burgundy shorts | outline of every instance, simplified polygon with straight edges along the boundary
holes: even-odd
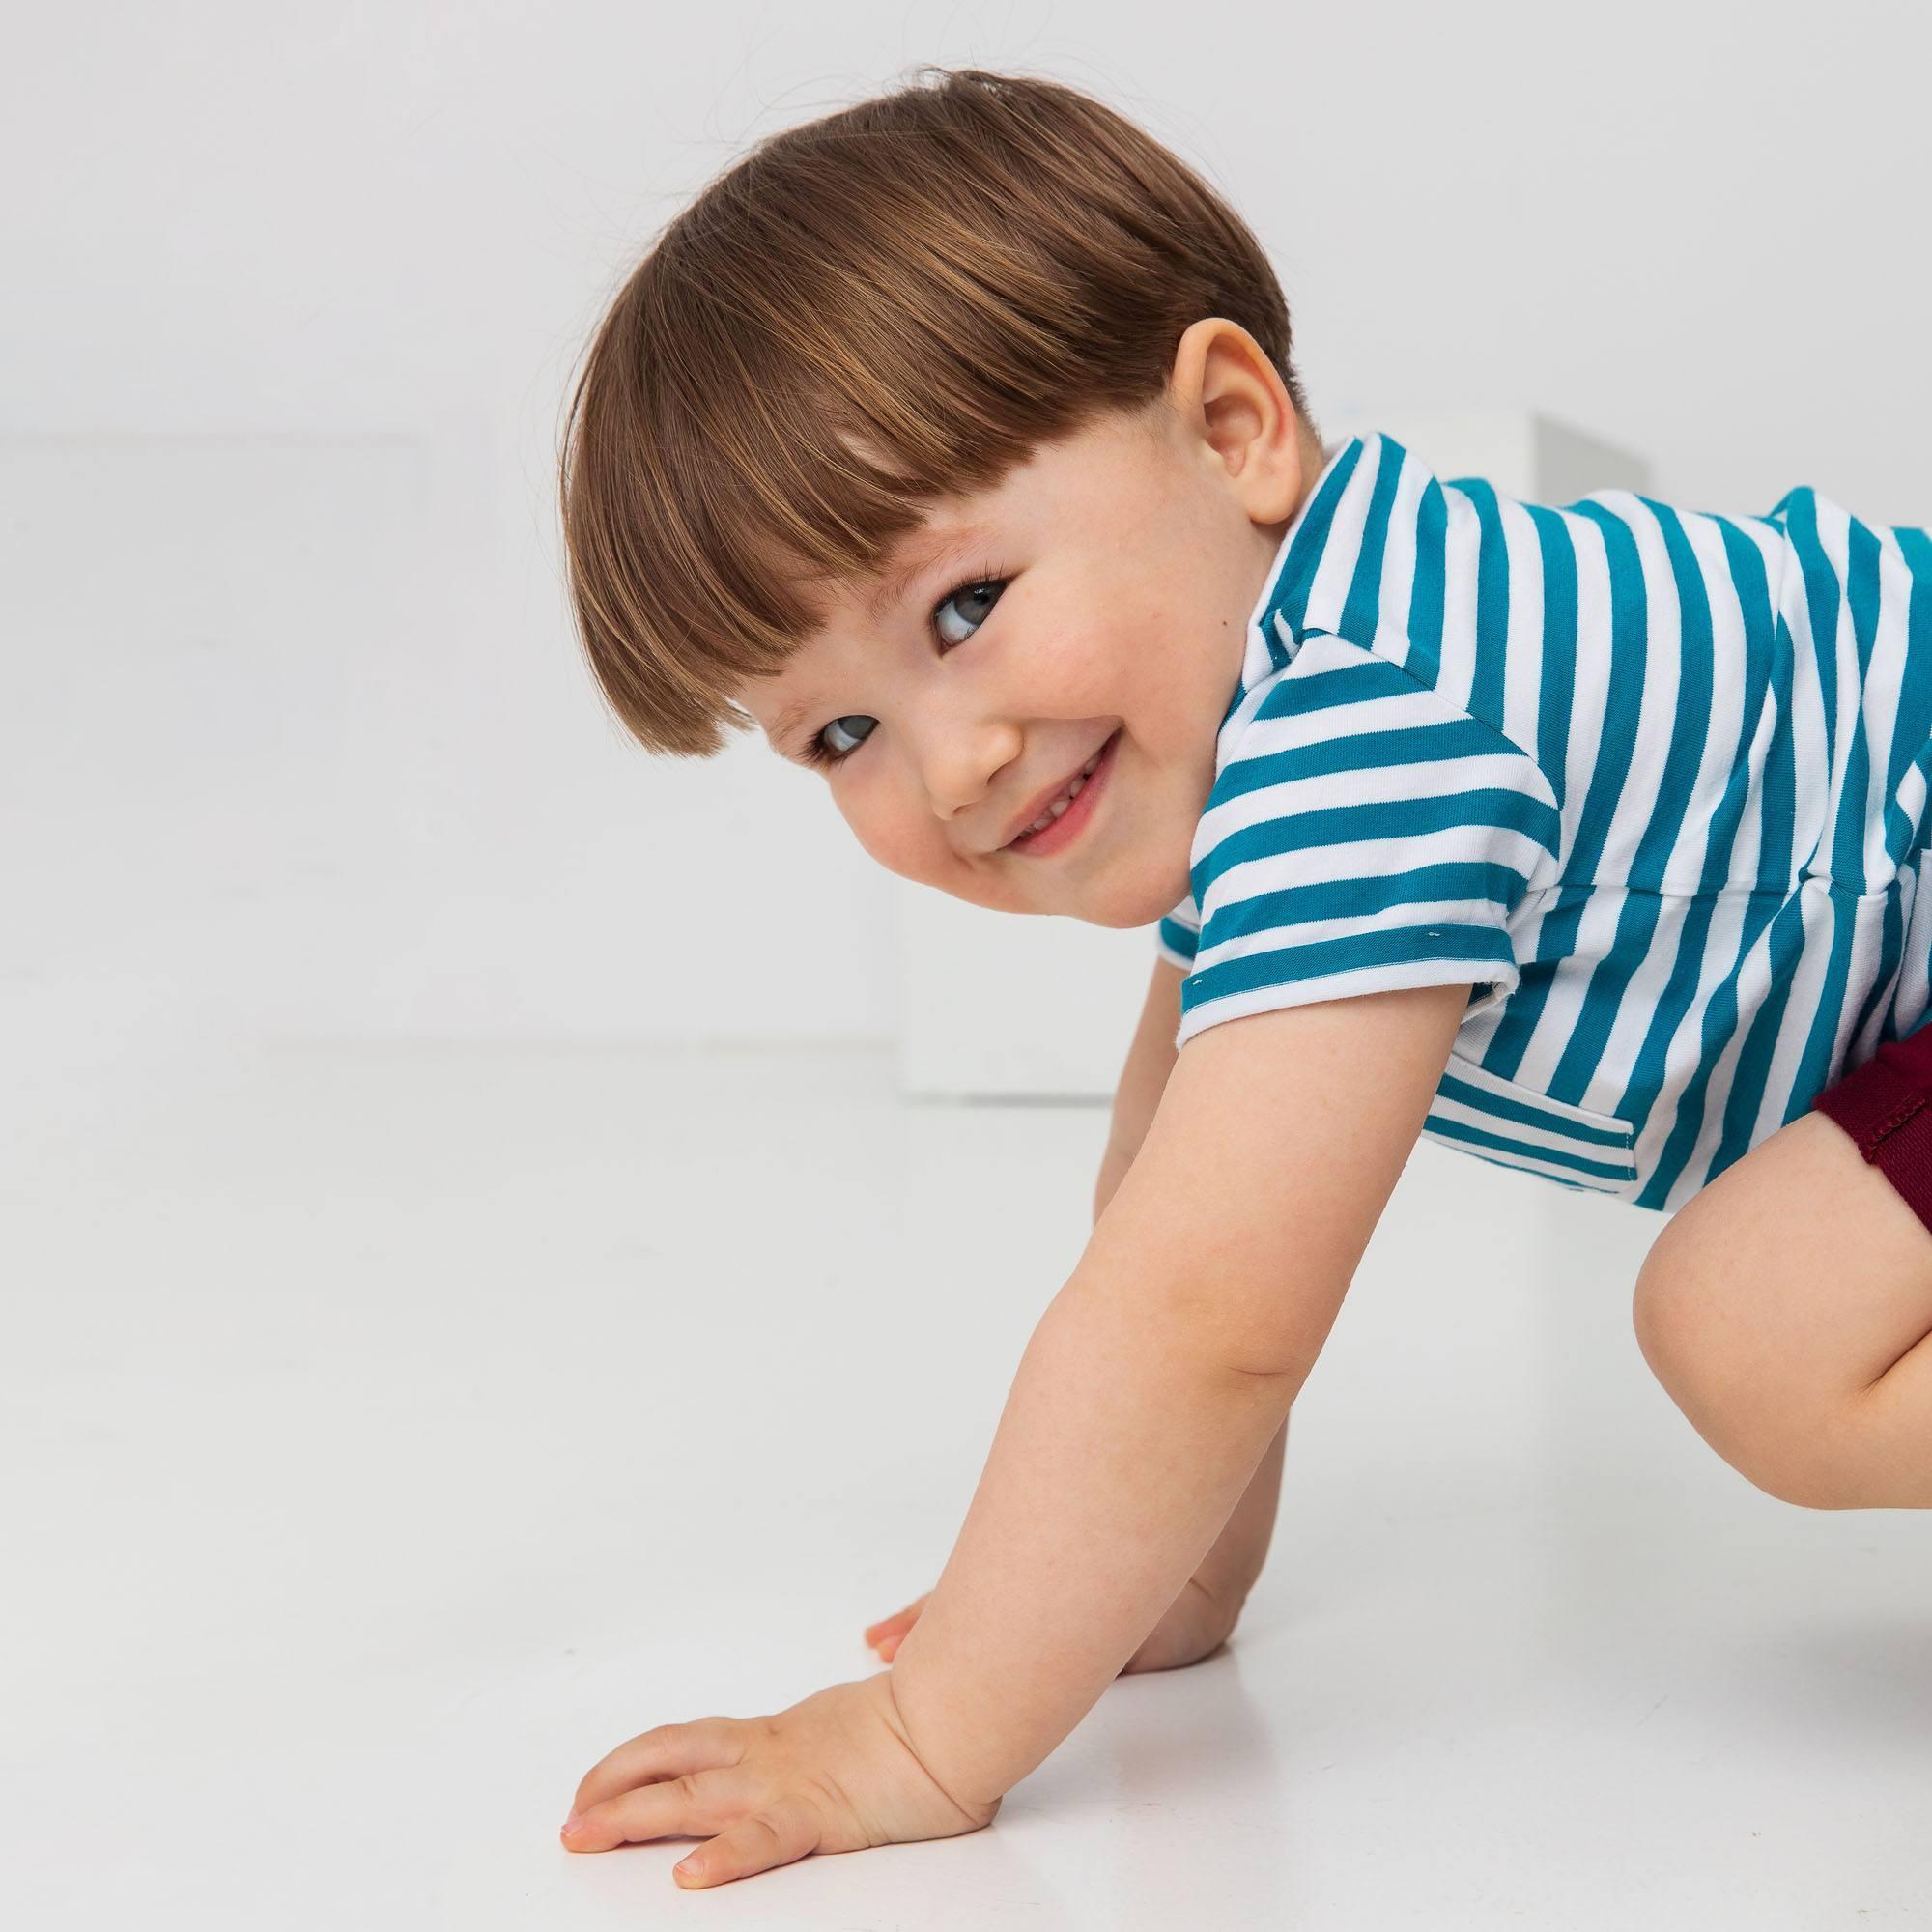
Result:
[[[1812,1108],[1832,1119],[1851,1136],[1864,1160],[1878,1169],[1932,1231],[1932,1025],[1926,1025],[1905,1038],[1882,1044],[1873,1057],[1817,1094]]]

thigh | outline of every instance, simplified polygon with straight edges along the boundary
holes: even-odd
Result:
[[[1829,1491],[1833,1466],[1849,1467],[1862,1446],[1861,1400],[1878,1379],[1932,1330],[1932,1232],[1836,1122],[1813,1111],[1785,1125],[1711,1182],[1664,1226],[1639,1275],[1634,1313],[1640,1346],[1659,1378],[1708,1442],[1759,1486],[1800,1501]]]

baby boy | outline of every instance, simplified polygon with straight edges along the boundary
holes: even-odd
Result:
[[[1514,502],[1474,478],[1446,484],[1386,436],[1322,446],[1299,387],[1283,294],[1253,234],[1179,159],[1097,101],[1053,83],[965,71],[937,76],[763,142],[671,222],[603,318],[573,402],[561,494],[574,610],[602,693],[649,751],[703,757],[747,724],[824,784],[865,849],[890,870],[985,907],[1158,931],[1151,988],[1118,1090],[1090,1243],[1027,1347],[964,1527],[932,1593],[868,1634],[891,1667],[761,1719],[666,1723],[620,1746],[583,1777],[564,1837],[572,1850],[696,1835],[678,1880],[713,1886],[808,1855],[974,1831],[1122,1671],[1190,1663],[1227,1637],[1268,1545],[1289,1412],[1418,1135],[1557,1182],[1673,1212],[1635,1287],[1644,1355],[1707,1442],[1771,1494],[1817,1508],[1932,1504],[1932,1054],[1908,1037],[1932,1006],[1932,903],[1917,895],[1932,767],[1932,543],[1797,489],[1766,516],[1720,518],[1608,492],[1560,510]]]

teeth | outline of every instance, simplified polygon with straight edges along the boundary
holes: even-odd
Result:
[[[1024,838],[1043,830],[1063,814],[1079,792],[1105,753],[1106,746],[1104,745],[1081,769],[1062,795],[1050,804],[1046,810],[1017,838]]]

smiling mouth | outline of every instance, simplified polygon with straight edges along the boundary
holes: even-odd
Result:
[[[1042,815],[1001,849],[1018,855],[1046,857],[1071,843],[1092,817],[1112,770],[1113,756],[1122,729],[1118,728],[1068,782]]]

